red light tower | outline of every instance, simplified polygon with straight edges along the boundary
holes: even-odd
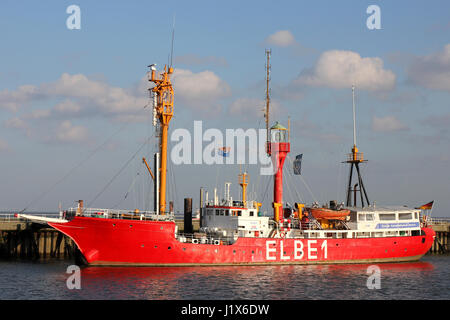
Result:
[[[282,202],[283,194],[283,167],[285,159],[287,155],[290,151],[289,134],[289,130],[284,127],[277,122],[275,125],[270,128],[270,148],[269,153],[272,157],[272,163],[274,167],[274,200],[273,204],[274,210],[274,220],[278,222],[282,216],[283,212]]]

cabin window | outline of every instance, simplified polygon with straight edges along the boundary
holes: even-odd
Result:
[[[224,211],[226,210],[221,209],[220,211],[220,215],[223,216],[224,216]]]
[[[230,210],[225,210],[225,216],[229,216]]]
[[[249,211],[249,216],[253,216],[254,214],[254,212],[253,211]]]
[[[415,212],[415,219],[418,219],[418,214],[419,213]]]
[[[399,220],[408,220],[412,219],[412,213],[399,213]]]
[[[396,220],[396,214],[394,213],[390,214],[380,214],[379,216],[380,220]]]
[[[365,216],[365,214],[358,214],[358,221],[366,221]]]
[[[219,210],[215,210],[215,215],[218,216],[219,214]]]
[[[366,221],[374,221],[374,214],[370,213],[366,214]]]
[[[242,216],[242,211],[240,210],[238,210],[237,213],[238,216]]]

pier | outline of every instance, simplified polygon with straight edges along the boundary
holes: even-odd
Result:
[[[69,238],[55,229],[49,227],[45,224],[33,223],[16,218],[13,214],[4,214],[0,216],[0,258],[8,259],[11,258],[17,258],[30,260],[57,259],[75,259],[78,252],[78,250],[74,242]]]
[[[450,230],[450,218],[445,219],[443,218],[433,218],[431,221],[431,227],[436,233],[436,238],[429,252],[436,253],[440,253],[442,254],[450,252],[449,244]]]

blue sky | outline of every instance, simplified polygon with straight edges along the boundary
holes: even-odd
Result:
[[[263,121],[261,107],[264,102],[265,48],[272,49],[271,92],[275,111],[272,117],[286,123],[289,115],[292,122],[292,155],[304,153],[303,174],[315,197],[322,202],[333,199],[343,200],[348,167],[340,163],[352,147],[351,80],[356,81],[357,121],[358,146],[369,161],[362,169],[370,200],[383,204],[417,206],[435,199],[434,215],[450,216],[449,184],[450,98],[450,3],[446,1],[174,1],[167,2],[126,1],[2,1],[0,8],[1,57],[0,80],[0,149],[1,163],[0,208],[22,208],[55,210],[60,201],[65,208],[78,199],[92,200],[138,149],[147,135],[151,135],[150,114],[142,108],[147,102],[145,76],[149,63],[156,63],[160,68],[168,61],[173,20],[175,15],[174,74],[176,112],[171,127],[193,129],[193,120],[203,120],[205,128],[261,128]],[[184,196],[197,199],[199,186],[211,188],[228,180],[232,182],[232,193],[237,196],[237,166],[180,165],[172,167],[176,180],[169,185],[169,193],[180,210]],[[120,207],[141,206],[151,186],[140,160],[142,156],[150,157],[155,146],[147,146],[92,205],[106,207],[120,203]],[[81,8],[81,30],[68,30],[66,8],[73,3]],[[381,30],[369,30],[366,25],[368,5],[377,4],[381,10]],[[249,166],[251,182],[258,198],[263,197],[269,179],[258,177],[258,168]],[[292,195],[294,189],[310,202],[313,198],[298,177],[292,177]],[[286,188],[286,201],[293,202],[291,198]],[[266,194],[265,205],[270,206]],[[55,186],[69,172],[68,176]]]

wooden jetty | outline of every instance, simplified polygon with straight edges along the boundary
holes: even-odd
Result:
[[[433,218],[431,222],[431,226],[436,233],[436,238],[430,250],[431,253],[439,253],[444,254],[450,252],[449,243],[450,243],[449,239],[450,235],[450,219],[437,219]]]

